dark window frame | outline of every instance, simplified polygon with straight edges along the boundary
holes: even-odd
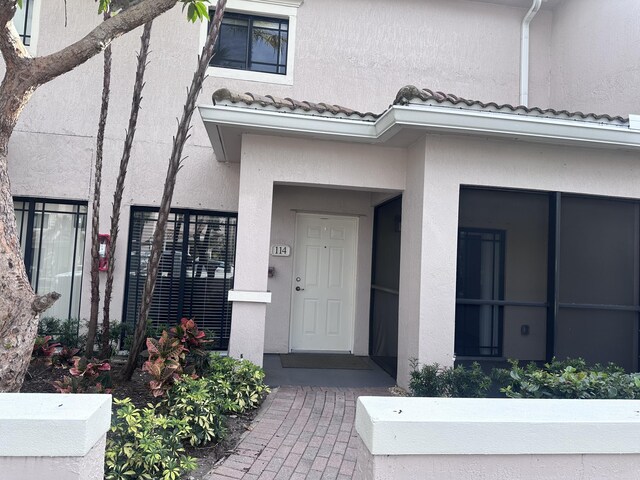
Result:
[[[456,357],[478,357],[489,358],[502,357],[503,353],[504,308],[505,280],[506,282],[505,266],[506,240],[506,231],[501,229],[492,229],[458,226],[458,259],[456,271],[456,315],[455,353]],[[460,250],[464,234],[492,234],[499,239],[498,244],[500,251],[498,278],[499,285],[495,292],[495,282],[493,298],[489,299],[473,298],[466,296],[459,296],[458,276],[460,272]],[[480,307],[491,307],[493,316],[497,310],[497,325],[492,325],[492,332],[497,328],[497,343],[493,344],[493,333],[491,345],[461,345],[462,341],[458,335],[459,315],[463,315],[464,309],[471,306]],[[492,353],[482,353],[482,349],[489,349]],[[464,351],[457,351],[460,347]]]
[[[36,197],[15,196],[12,201],[25,203],[25,207],[21,210],[26,217],[27,222],[25,227],[23,215],[23,229],[26,236],[24,244],[25,248],[23,255],[23,259],[29,281],[32,282],[34,261],[33,256],[33,245],[35,214],[42,213],[44,222],[44,214],[49,212],[46,207],[47,204],[72,205],[76,207],[74,212],[67,213],[75,216],[74,250],[72,262],[75,268],[77,250],[79,221],[80,216],[84,216],[85,220],[85,244],[86,242],[86,230],[88,217],[88,202],[65,199],[59,199]],[[68,319],[80,318],[80,310],[76,316],[72,316],[73,298],[69,298]],[[37,270],[34,291],[38,291],[39,269]],[[71,290],[73,293],[73,287],[75,279],[75,275],[71,274]],[[80,289],[78,304],[81,309],[82,293],[82,289]],[[35,209],[37,203],[42,203],[42,209]],[[20,243],[22,243],[22,232],[18,232]],[[83,212],[79,211],[80,207],[85,207],[87,211]],[[40,265],[40,259],[37,259],[36,265]],[[42,236],[40,236],[40,246],[42,243]],[[51,213],[61,213],[57,211],[51,211]],[[42,252],[41,247],[38,252]]]
[[[237,212],[228,212],[208,210],[177,208],[172,208],[169,212],[173,215],[182,215],[182,232],[189,232],[190,226],[196,224],[195,219],[201,216],[223,217],[227,219],[227,228],[225,238],[225,258],[235,259],[235,253],[236,241],[231,247],[229,237],[230,219],[235,219],[234,228],[237,242]],[[122,321],[131,324],[128,318],[129,296],[132,292],[130,287],[132,260],[133,235],[135,227],[136,213],[141,212],[159,213],[159,207],[137,206],[132,206],[130,210],[129,227],[129,232],[127,244],[127,256],[125,276],[125,291],[122,308]],[[214,350],[227,350],[231,327],[232,304],[226,298],[222,305],[221,323],[228,316],[228,324],[221,328],[221,337],[219,343],[212,346]],[[187,262],[181,261],[180,267],[179,292],[179,298],[177,308],[177,317],[174,323],[178,323],[184,312],[184,299],[186,284],[186,272]],[[183,254],[182,258],[187,258],[186,253],[189,246],[189,235],[182,234],[180,249]],[[223,281],[223,289],[225,296],[233,286],[234,277],[229,279],[225,274]],[[136,297],[135,306],[135,315],[134,322],[137,322],[139,301]],[[125,331],[123,330],[121,336],[121,344],[124,345],[124,339]]]
[[[216,55],[223,40],[223,30],[221,29],[216,45],[214,54],[209,64],[210,67],[220,68],[261,73],[275,75],[286,76],[288,71],[288,64],[290,23],[288,18],[273,16],[257,15],[240,12],[225,12],[222,25],[225,19],[247,20],[247,36],[246,40],[247,44],[243,66],[236,66],[216,64]],[[251,42],[254,23],[259,21],[274,22],[278,22],[279,26],[277,31],[281,41],[283,32],[288,37],[283,50],[282,45],[278,50],[278,58],[277,63],[252,61],[252,51]],[[268,72],[251,68],[252,64],[256,64],[275,67],[276,72]],[[214,12],[212,9],[209,14],[213,19]],[[287,28],[283,31],[283,25]]]

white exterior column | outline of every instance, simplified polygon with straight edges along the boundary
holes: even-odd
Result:
[[[430,174],[426,139],[417,143],[409,149],[405,190],[403,196],[399,311],[398,330],[398,385],[408,388],[411,360],[416,359],[421,364],[437,363],[443,366],[453,366],[455,326],[455,299],[459,185],[445,182]]]
[[[430,152],[427,137],[427,150],[425,164],[423,211],[423,243],[421,295],[421,303],[424,315],[420,324],[419,339],[419,360],[421,364],[437,363],[443,366],[453,366],[454,360],[456,293],[457,253],[460,183],[454,180],[449,181],[437,174],[432,173],[431,166],[442,161]]]
[[[423,313],[421,305],[421,281],[423,245],[424,166],[425,144],[424,140],[411,147],[409,152],[406,171],[406,185],[402,199],[401,248],[399,293],[398,328],[398,359],[397,382],[401,387],[408,388],[411,359],[418,359],[419,351],[419,336],[420,324],[423,320]]]
[[[271,300],[271,295],[267,290],[270,234],[272,210],[273,188],[273,181],[260,170],[265,167],[248,156],[242,159],[240,174],[238,217],[238,232],[237,230],[234,288],[229,294],[229,300],[233,302],[229,355],[238,358],[245,358],[258,365],[263,364],[266,306]]]

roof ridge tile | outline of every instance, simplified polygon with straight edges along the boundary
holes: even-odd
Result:
[[[485,103],[481,101],[468,99],[459,96],[425,88],[420,89],[413,85],[406,85],[399,90],[391,106],[405,106],[418,101],[427,104],[435,104],[442,105],[447,103],[460,108],[464,105],[468,108],[502,112],[507,111],[514,113],[536,116],[547,116],[601,122],[609,122],[617,124],[628,124],[629,119],[621,116],[613,116],[608,114],[584,113],[580,111],[556,110],[552,108],[530,107],[524,105],[500,104],[496,102]],[[264,108],[287,109],[291,111],[301,110],[308,113],[332,117],[357,117],[361,119],[371,121],[380,117],[382,113],[362,112],[334,104],[322,102],[318,103],[296,100],[289,97],[282,98],[271,95],[262,96],[250,92],[240,93],[233,92],[226,88],[222,88],[215,91],[213,95],[213,104],[229,102],[233,104],[242,103],[248,106],[257,104]]]

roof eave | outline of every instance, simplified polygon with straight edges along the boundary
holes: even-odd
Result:
[[[239,162],[241,137],[237,133],[252,133],[285,136],[294,136],[339,141],[397,146],[407,146],[417,139],[410,134],[398,140],[397,134],[404,130],[412,130],[419,136],[425,133],[438,133],[476,135],[552,144],[632,150],[640,150],[640,131],[621,126],[567,119],[561,119],[456,108],[444,108],[440,106],[418,105],[392,106],[374,122],[357,119],[333,118],[321,115],[303,114],[224,105],[205,105],[199,107],[200,115],[205,124],[218,161],[226,162]]]

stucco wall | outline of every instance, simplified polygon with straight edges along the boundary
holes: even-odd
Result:
[[[355,307],[355,323],[354,352],[359,355],[368,355],[369,315],[369,291],[359,286],[370,284],[371,270],[373,210],[371,206],[371,196],[369,192],[275,185],[274,192],[271,232],[271,244],[286,244],[295,248],[295,235],[296,211],[327,213],[342,215],[358,216],[358,234],[356,280],[358,286]],[[270,257],[269,266],[275,268],[275,274],[268,282],[268,288],[272,293],[272,302],[267,308],[265,339],[265,353],[287,353],[289,348],[290,316],[293,263],[293,255],[288,257]]]
[[[638,58],[637,46],[640,42],[640,30],[637,25],[640,14],[640,3],[634,0],[613,0],[604,2],[600,0],[565,0],[558,5],[553,16],[553,23],[550,101],[552,105],[569,109],[625,115],[640,112],[640,98],[637,94],[637,87],[640,82],[640,65]]]

